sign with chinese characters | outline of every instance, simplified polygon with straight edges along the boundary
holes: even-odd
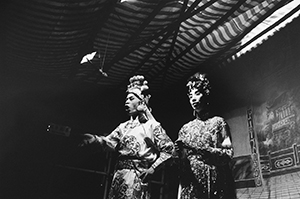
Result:
[[[263,175],[267,176],[271,174],[286,171],[300,166],[299,163],[299,150],[298,150],[300,143],[300,87],[283,92],[274,98],[268,101],[254,111],[255,119],[254,125],[257,136],[258,148],[260,156],[260,162]]]

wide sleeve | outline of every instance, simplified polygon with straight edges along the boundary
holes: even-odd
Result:
[[[177,140],[175,141],[184,141],[187,136],[187,131],[186,130],[187,126],[185,125],[183,125],[179,131]]]
[[[98,141],[98,142],[102,144],[103,149],[108,150],[116,150],[117,147],[120,141],[121,136],[122,132],[121,129],[121,125],[120,125],[112,131],[109,135],[105,136],[98,136],[96,137]]]
[[[214,138],[214,146],[209,147],[207,151],[211,152],[214,157],[216,164],[227,164],[233,157],[233,153],[234,155],[231,139],[231,137],[228,124],[227,124],[223,118],[217,116],[213,130]]]
[[[159,153],[159,158],[153,163],[151,167],[155,169],[157,167],[162,163],[171,157],[173,153],[174,148],[174,144],[165,131],[159,123],[157,123],[153,128],[154,142],[158,149]]]
[[[174,142],[178,142],[178,140],[180,144],[183,144],[179,146],[179,150],[181,151],[174,151],[173,155],[175,158],[186,159],[187,155],[187,151],[188,149],[193,150],[192,146],[190,146],[186,143],[188,142],[187,140],[190,136],[188,134],[187,128],[187,124],[184,124],[179,131],[177,140]]]

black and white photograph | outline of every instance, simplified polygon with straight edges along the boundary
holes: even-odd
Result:
[[[2,0],[0,7],[0,199],[300,199],[300,0]]]

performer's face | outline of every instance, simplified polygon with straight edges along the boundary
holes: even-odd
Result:
[[[131,116],[136,115],[138,112],[137,108],[140,102],[140,99],[138,97],[131,93],[129,93],[126,98],[125,103],[125,109],[127,113]]]
[[[200,90],[196,88],[192,88],[189,93],[188,95],[190,104],[191,104],[191,106],[194,110],[199,111],[202,109],[203,109],[203,95],[200,91]]]

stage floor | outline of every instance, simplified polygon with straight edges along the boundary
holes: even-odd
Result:
[[[292,173],[291,173],[279,176],[275,176],[267,179],[264,179],[264,186],[260,187],[252,188],[247,188],[237,189],[237,195],[238,199],[299,199],[300,197],[300,171]]]

